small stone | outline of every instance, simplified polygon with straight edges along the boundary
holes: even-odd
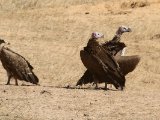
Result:
[[[91,105],[94,103],[90,102],[90,106]]]
[[[84,116],[90,116],[88,114],[84,114]]]
[[[43,90],[39,93],[42,94],[47,93],[51,95],[51,93],[45,90]]]
[[[85,12],[85,14],[91,14],[89,12]]]
[[[70,88],[70,85],[68,84],[66,84],[65,87],[65,88],[69,89],[67,88]]]
[[[59,107],[58,105],[58,109],[61,109],[60,105]]]

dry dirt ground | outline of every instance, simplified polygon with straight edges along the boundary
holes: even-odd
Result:
[[[0,68],[0,120],[7,120],[75,120],[79,119],[90,120],[102,120],[111,119],[134,120],[159,120],[160,116],[160,31],[160,0],[131,0],[133,1],[125,0],[53,0],[6,0],[0,0],[0,38],[1,38],[11,43],[10,48],[24,56],[34,66],[34,70],[40,80],[40,86],[21,86],[22,84],[31,85],[20,81],[19,86],[9,85],[11,86],[4,85],[7,81],[7,76],[5,71],[1,65]],[[62,88],[68,84],[74,86],[85,70],[79,56],[79,52],[86,44],[92,32],[97,31],[104,33],[105,37],[103,42],[112,39],[116,29],[121,25],[131,26],[133,32],[124,34],[122,39],[128,46],[126,55],[140,55],[142,60],[135,71],[127,75],[126,87],[124,91],[117,91],[113,88],[107,91],[101,90],[96,90],[90,85],[83,86],[84,89],[70,89]],[[14,85],[14,80],[12,82]]]

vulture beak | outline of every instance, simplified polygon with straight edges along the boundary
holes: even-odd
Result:
[[[5,45],[10,45],[10,43],[8,42],[4,42],[7,44]]]
[[[132,32],[131,27],[130,29],[129,27],[127,32]]]
[[[0,39],[0,44],[9,45],[10,45],[10,43],[5,41],[2,39]]]
[[[0,44],[5,43],[7,43],[2,39],[0,39]]]

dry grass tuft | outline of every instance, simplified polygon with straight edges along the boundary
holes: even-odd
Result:
[[[121,4],[121,8],[125,9],[128,8],[135,8],[148,6],[151,4],[145,0],[143,1],[135,0],[137,1],[133,0],[135,1],[128,1],[124,2]]]
[[[160,39],[160,34],[156,34],[149,39]]]

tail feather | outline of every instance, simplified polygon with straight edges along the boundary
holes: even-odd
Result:
[[[39,80],[38,77],[34,74],[35,73],[31,71],[29,72],[25,71],[27,72],[18,72],[18,79],[23,80],[27,82],[29,82],[33,84],[38,84]]]
[[[32,83],[34,84],[38,84],[39,80],[37,76],[32,72],[32,74],[30,74],[30,78],[32,79]]]
[[[92,83],[93,81],[93,76],[89,71],[88,69],[86,72],[85,70],[85,73],[83,75],[78,81],[76,85],[76,86],[81,85],[82,86],[84,84]]]
[[[37,84],[39,81],[38,77],[32,72],[31,73],[27,73],[27,77],[26,78],[30,83]]]

